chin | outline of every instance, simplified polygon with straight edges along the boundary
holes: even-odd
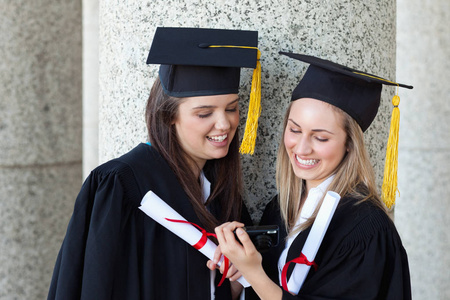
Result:
[[[224,152],[213,153],[215,154],[211,155],[212,159],[220,159],[225,157],[228,153],[228,151],[222,151]]]

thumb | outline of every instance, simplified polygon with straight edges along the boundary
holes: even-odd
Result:
[[[251,246],[255,247],[254,246],[249,236],[245,230],[241,228],[237,228],[235,232],[239,240],[244,247],[245,248]]]

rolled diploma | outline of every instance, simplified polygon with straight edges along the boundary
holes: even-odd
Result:
[[[309,261],[314,261],[315,257],[330,223],[340,199],[341,198],[339,194],[335,192],[329,191],[326,195],[321,206],[303,247],[302,252]],[[298,294],[303,283],[309,271],[311,266],[303,264],[296,264],[287,285],[288,285],[288,289],[291,293]]]
[[[202,233],[194,226],[188,223],[180,223],[168,221],[167,219],[181,220],[185,221],[187,220],[178,213],[154,193],[150,191],[142,198],[140,209],[146,214],[167,229],[185,241],[192,246],[196,244],[202,237]],[[207,239],[206,243],[199,251],[211,260],[213,259],[215,251],[217,247],[211,240]],[[237,281],[244,287],[249,287],[250,285],[242,275]],[[220,267],[220,262],[218,264]]]

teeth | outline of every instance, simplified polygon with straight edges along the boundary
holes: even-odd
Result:
[[[217,136],[211,137],[207,136],[207,139],[211,141],[218,142],[222,142],[227,138],[227,134],[225,134],[221,136]]]
[[[297,161],[301,164],[306,165],[313,165],[319,162],[319,160],[312,159],[310,160],[306,160],[300,159],[297,155],[296,157]]]

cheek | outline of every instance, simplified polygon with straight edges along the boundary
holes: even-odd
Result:
[[[284,135],[284,142],[286,149],[288,149],[292,148],[296,145],[297,141],[295,137],[291,134],[289,133],[291,132],[286,131]]]
[[[230,116],[229,121],[231,125],[232,128],[235,129],[236,129],[239,124],[240,119],[239,118],[239,113],[237,113]]]
[[[324,147],[321,152],[323,157],[331,161],[333,161],[337,164],[340,163],[343,158],[346,151],[346,149],[343,145],[339,144],[340,145],[335,145],[332,147]]]

